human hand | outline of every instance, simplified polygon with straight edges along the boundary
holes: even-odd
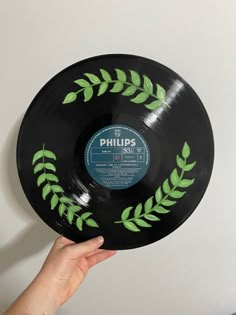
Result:
[[[90,268],[114,255],[116,251],[98,249],[103,244],[104,240],[102,236],[78,244],[62,236],[56,240],[43,265],[36,279],[40,284],[49,289],[50,294],[52,294],[57,308],[66,302],[76,291],[86,276]]]

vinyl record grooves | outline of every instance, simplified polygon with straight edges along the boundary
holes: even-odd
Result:
[[[17,149],[17,163],[19,175],[23,189],[31,205],[42,220],[57,232],[75,241],[80,242],[101,234],[105,237],[104,249],[130,249],[146,245],[161,239],[179,227],[197,207],[207,188],[213,167],[214,151],[213,134],[208,116],[202,103],[194,91],[178,74],[157,62],[141,57],[129,55],[104,55],[78,62],[59,73],[44,86],[32,102],[25,115],[19,133]]]

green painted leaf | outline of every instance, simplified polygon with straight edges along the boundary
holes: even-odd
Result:
[[[157,97],[159,100],[164,101],[166,96],[166,94],[165,90],[161,85],[157,84]]]
[[[170,192],[169,195],[170,197],[178,199],[176,198],[182,198],[185,194],[187,192],[183,192],[175,190],[175,191]]]
[[[170,190],[170,188],[168,178],[164,181],[164,182],[162,187],[164,192],[164,193],[168,194]]]
[[[58,185],[52,185],[51,188],[54,193],[63,193],[64,191],[62,187]]]
[[[87,81],[83,79],[80,79],[73,81],[78,85],[84,88],[87,87],[91,86],[89,85],[91,84]]]
[[[77,94],[73,92],[71,92],[67,94],[63,102],[63,104],[68,104],[74,102],[77,98]]]
[[[91,87],[87,87],[89,88],[85,88],[84,91],[84,102],[88,102],[93,96],[93,88]]]
[[[68,211],[73,212],[73,213],[77,212],[82,209],[79,205],[72,205],[68,207]]]
[[[76,224],[77,228],[81,231],[83,230],[83,221],[81,217],[79,217],[78,219],[77,217]]]
[[[53,181],[58,183],[59,181],[58,177],[53,174],[47,174],[46,177],[49,181]]]
[[[139,218],[140,215],[142,210],[142,203],[140,203],[136,206],[135,210],[134,215],[135,218]]]
[[[136,92],[137,88],[138,87],[133,86],[129,86],[122,94],[124,96],[131,96]]]
[[[179,182],[180,179],[176,168],[172,171],[172,172],[170,176],[171,181],[172,185],[177,186]]]
[[[110,75],[106,70],[102,69],[100,69],[100,71],[105,82],[106,81],[108,82],[112,80],[111,76]]]
[[[86,212],[82,214],[81,217],[84,221],[85,220],[90,216],[92,215],[92,212]]]
[[[59,213],[60,217],[62,217],[66,209],[66,207],[62,202],[59,207]]]
[[[118,80],[124,83],[125,81],[126,83],[126,75],[124,71],[119,69],[115,69],[116,71]]]
[[[123,223],[125,228],[133,232],[140,232],[140,229],[132,222],[126,221],[124,222]]]
[[[85,73],[85,76],[87,76],[91,82],[91,83],[95,84],[99,84],[101,82],[99,78],[95,75],[91,73]]]
[[[160,221],[160,219],[154,215],[152,214],[146,214],[144,215],[145,219],[152,221]]]
[[[141,80],[140,76],[136,71],[132,70],[130,70],[131,78],[132,83],[136,86],[139,87],[141,84]]]
[[[143,87],[146,93],[147,92],[148,94],[152,94],[153,92],[153,85],[150,79],[145,75],[143,75],[144,80],[144,84]]]
[[[160,202],[162,198],[162,194],[161,187],[160,187],[156,190],[155,194],[155,198],[157,203],[159,203]]]
[[[117,81],[114,85],[112,89],[110,89],[110,92],[115,93],[116,93],[120,92],[123,88],[123,83],[119,81]]]
[[[128,219],[130,212],[133,208],[134,207],[127,207],[122,213],[121,217],[122,221],[124,221]]]
[[[148,98],[149,96],[150,95],[145,92],[140,92],[142,93],[139,93],[136,97],[131,99],[131,101],[137,104],[144,103]]]
[[[194,163],[188,164],[184,167],[185,172],[186,171],[191,171],[194,167],[196,165],[196,161],[192,162]]]
[[[54,210],[57,205],[59,201],[59,199],[57,195],[55,193],[51,199],[51,210]]]
[[[190,148],[187,142],[185,142],[182,150],[182,155],[186,160],[190,155]]]
[[[40,175],[37,180],[37,185],[38,187],[43,183],[46,181],[46,174],[44,173]]]
[[[94,220],[90,218],[85,221],[88,226],[93,227],[99,227],[95,220]]]
[[[34,165],[37,160],[43,157],[43,150],[39,150],[41,151],[37,151],[34,155],[32,161],[32,165]]]
[[[190,179],[192,180],[186,179],[182,179],[179,184],[178,186],[182,188],[185,188],[190,186],[194,183],[195,179]]]
[[[146,105],[144,106],[150,110],[154,110],[160,107],[162,103],[162,101],[158,100],[156,100],[148,104],[144,104]]]
[[[43,170],[44,166],[44,164],[42,163],[40,163],[36,165],[34,169],[34,174],[35,174]]]
[[[56,172],[56,167],[51,163],[46,163],[44,166],[46,169]]]
[[[42,192],[43,201],[44,200],[46,200],[46,198],[51,191],[51,187],[50,184],[46,184],[43,189]]]
[[[65,203],[72,203],[74,200],[65,196],[64,196],[60,198],[60,202]]]
[[[162,200],[161,203],[163,206],[171,206],[175,204],[176,202],[177,201],[173,201],[166,199],[164,200]]]
[[[97,95],[100,96],[104,94],[107,90],[109,85],[108,84],[107,82],[102,82],[100,86],[99,85],[99,90]]]
[[[43,153],[45,157],[56,160],[57,159],[55,154],[51,151],[47,150],[44,150]]]
[[[67,219],[70,224],[72,224],[74,217],[74,212],[73,211],[69,211],[69,208],[67,214]]]
[[[160,214],[166,214],[170,212],[170,210],[168,210],[161,206],[155,206],[153,209],[154,211]]]
[[[144,207],[145,213],[149,213],[152,209],[153,203],[153,196],[149,197],[151,198],[148,198],[144,205]]]
[[[135,222],[138,226],[143,227],[151,227],[151,225],[145,221],[141,219],[135,219]]]
[[[186,164],[184,160],[180,157],[178,156],[180,155],[177,155],[176,160],[178,166],[182,169],[184,169]]]

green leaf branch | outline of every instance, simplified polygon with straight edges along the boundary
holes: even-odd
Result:
[[[66,216],[68,222],[71,224],[74,222],[79,230],[82,231],[85,224],[90,227],[98,228],[97,222],[93,219],[91,217],[93,213],[89,212],[80,213],[84,211],[81,206],[75,203],[73,199],[66,196],[63,187],[59,185],[59,180],[56,174],[56,167],[53,162],[57,160],[56,155],[51,151],[45,149],[45,145],[44,143],[42,149],[36,152],[33,157],[32,161],[33,169],[34,174],[38,176],[37,181],[37,186],[40,187],[42,186],[42,195],[43,201],[50,197],[50,206],[51,210],[58,209],[60,217]]]
[[[100,76],[90,73],[85,73],[84,75],[87,79],[83,78],[73,81],[81,88],[74,92],[69,92],[64,99],[63,104],[68,104],[76,101],[80,93],[82,93],[84,98],[84,102],[91,100],[95,93],[94,87],[98,87],[97,96],[101,96],[102,95],[109,90],[112,93],[121,93],[123,96],[130,97],[130,101],[137,104],[144,104],[145,107],[150,110],[154,110],[158,108],[163,104],[169,105],[165,102],[166,96],[165,89],[161,85],[153,83],[148,76],[144,75],[141,78],[140,74],[133,70],[129,70],[129,75],[124,71],[120,69],[115,69],[116,77],[112,78],[111,74],[104,69],[100,69]]]
[[[162,185],[155,191],[155,195],[150,197],[143,203],[139,203],[136,207],[130,206],[124,209],[122,213],[120,221],[115,221],[116,224],[122,224],[128,230],[132,232],[140,232],[142,228],[148,228],[152,227],[152,222],[156,222],[161,220],[160,215],[166,214],[170,212],[169,208],[177,203],[177,200],[181,199],[186,193],[185,189],[189,187],[194,183],[195,179],[188,179],[184,178],[185,173],[190,171],[196,166],[196,161],[187,164],[187,160],[190,156],[190,148],[187,142],[185,142],[182,149],[182,156],[176,155],[176,162],[179,169],[175,168],[171,173],[169,177],[165,179]]]

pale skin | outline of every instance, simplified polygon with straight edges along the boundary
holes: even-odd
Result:
[[[117,251],[104,250],[100,249],[104,241],[102,236],[78,244],[62,236],[56,239],[41,269],[36,277],[4,314],[5,315],[55,315],[58,309],[62,305],[72,296],[79,287],[85,278],[90,268],[99,263],[113,256]]]

